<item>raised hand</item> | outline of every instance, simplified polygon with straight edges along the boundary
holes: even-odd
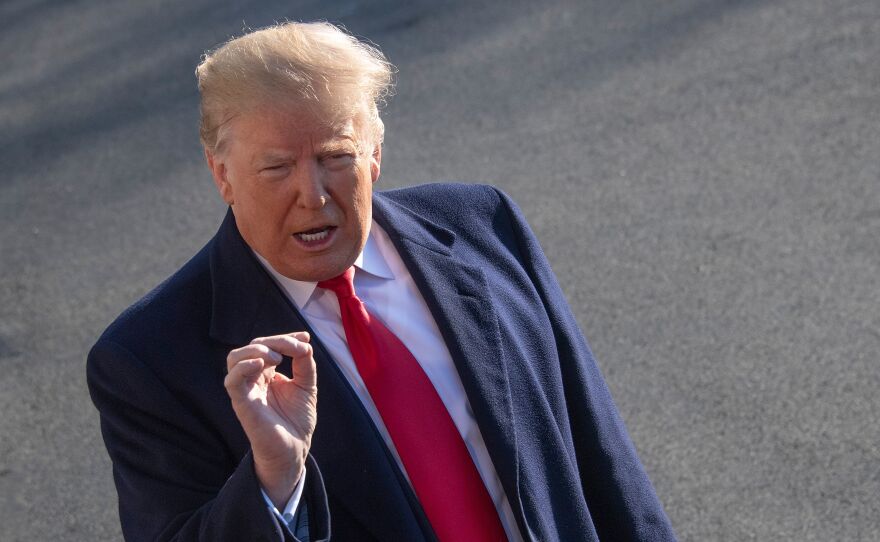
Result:
[[[224,383],[234,410],[251,444],[257,476],[263,489],[277,507],[282,508],[291,495],[302,473],[316,423],[317,388],[315,362],[308,332],[297,332],[284,335],[256,338],[248,345],[231,351],[227,358],[228,374]],[[274,371],[284,355],[292,357],[293,379]]]

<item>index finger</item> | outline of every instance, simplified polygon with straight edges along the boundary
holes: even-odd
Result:
[[[315,390],[317,374],[316,364],[313,355],[313,348],[309,343],[302,340],[308,341],[310,337],[305,331],[290,334],[256,339],[252,344],[259,344],[291,357],[292,364],[293,379],[300,388]]]
[[[312,355],[312,348],[309,343],[310,339],[310,335],[305,331],[286,334],[266,337],[259,337],[254,339],[250,344],[255,344],[262,345],[274,351],[290,357],[294,359]]]

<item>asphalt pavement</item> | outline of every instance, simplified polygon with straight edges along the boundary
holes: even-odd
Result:
[[[5,0],[0,9],[0,366],[0,540],[120,540],[111,470],[85,383],[85,353],[111,319],[180,266],[208,240],[225,213],[199,149],[194,69],[202,53],[233,35],[283,19],[336,21],[379,45],[398,68],[396,94],[385,108],[386,141],[379,189],[443,180],[493,183],[517,199],[536,232],[594,351],[662,502],[682,541],[880,541],[880,92],[880,3],[875,0],[597,0],[532,2],[400,1],[132,2]]]

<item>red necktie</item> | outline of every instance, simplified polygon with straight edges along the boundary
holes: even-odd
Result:
[[[393,441],[419,500],[436,534],[440,541],[491,542],[507,540],[496,509],[459,433],[437,392],[418,362],[402,342],[377,319],[369,314],[360,299],[355,295],[352,280],[355,272],[352,266],[340,276],[317,283],[319,287],[331,290],[337,295],[341,311],[342,322],[349,348],[361,376]]]

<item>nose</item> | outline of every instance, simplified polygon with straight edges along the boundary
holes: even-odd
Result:
[[[329,195],[326,190],[324,184],[324,173],[317,160],[302,160],[297,162],[293,181],[294,201],[297,207],[314,210],[321,209],[329,199]]]

